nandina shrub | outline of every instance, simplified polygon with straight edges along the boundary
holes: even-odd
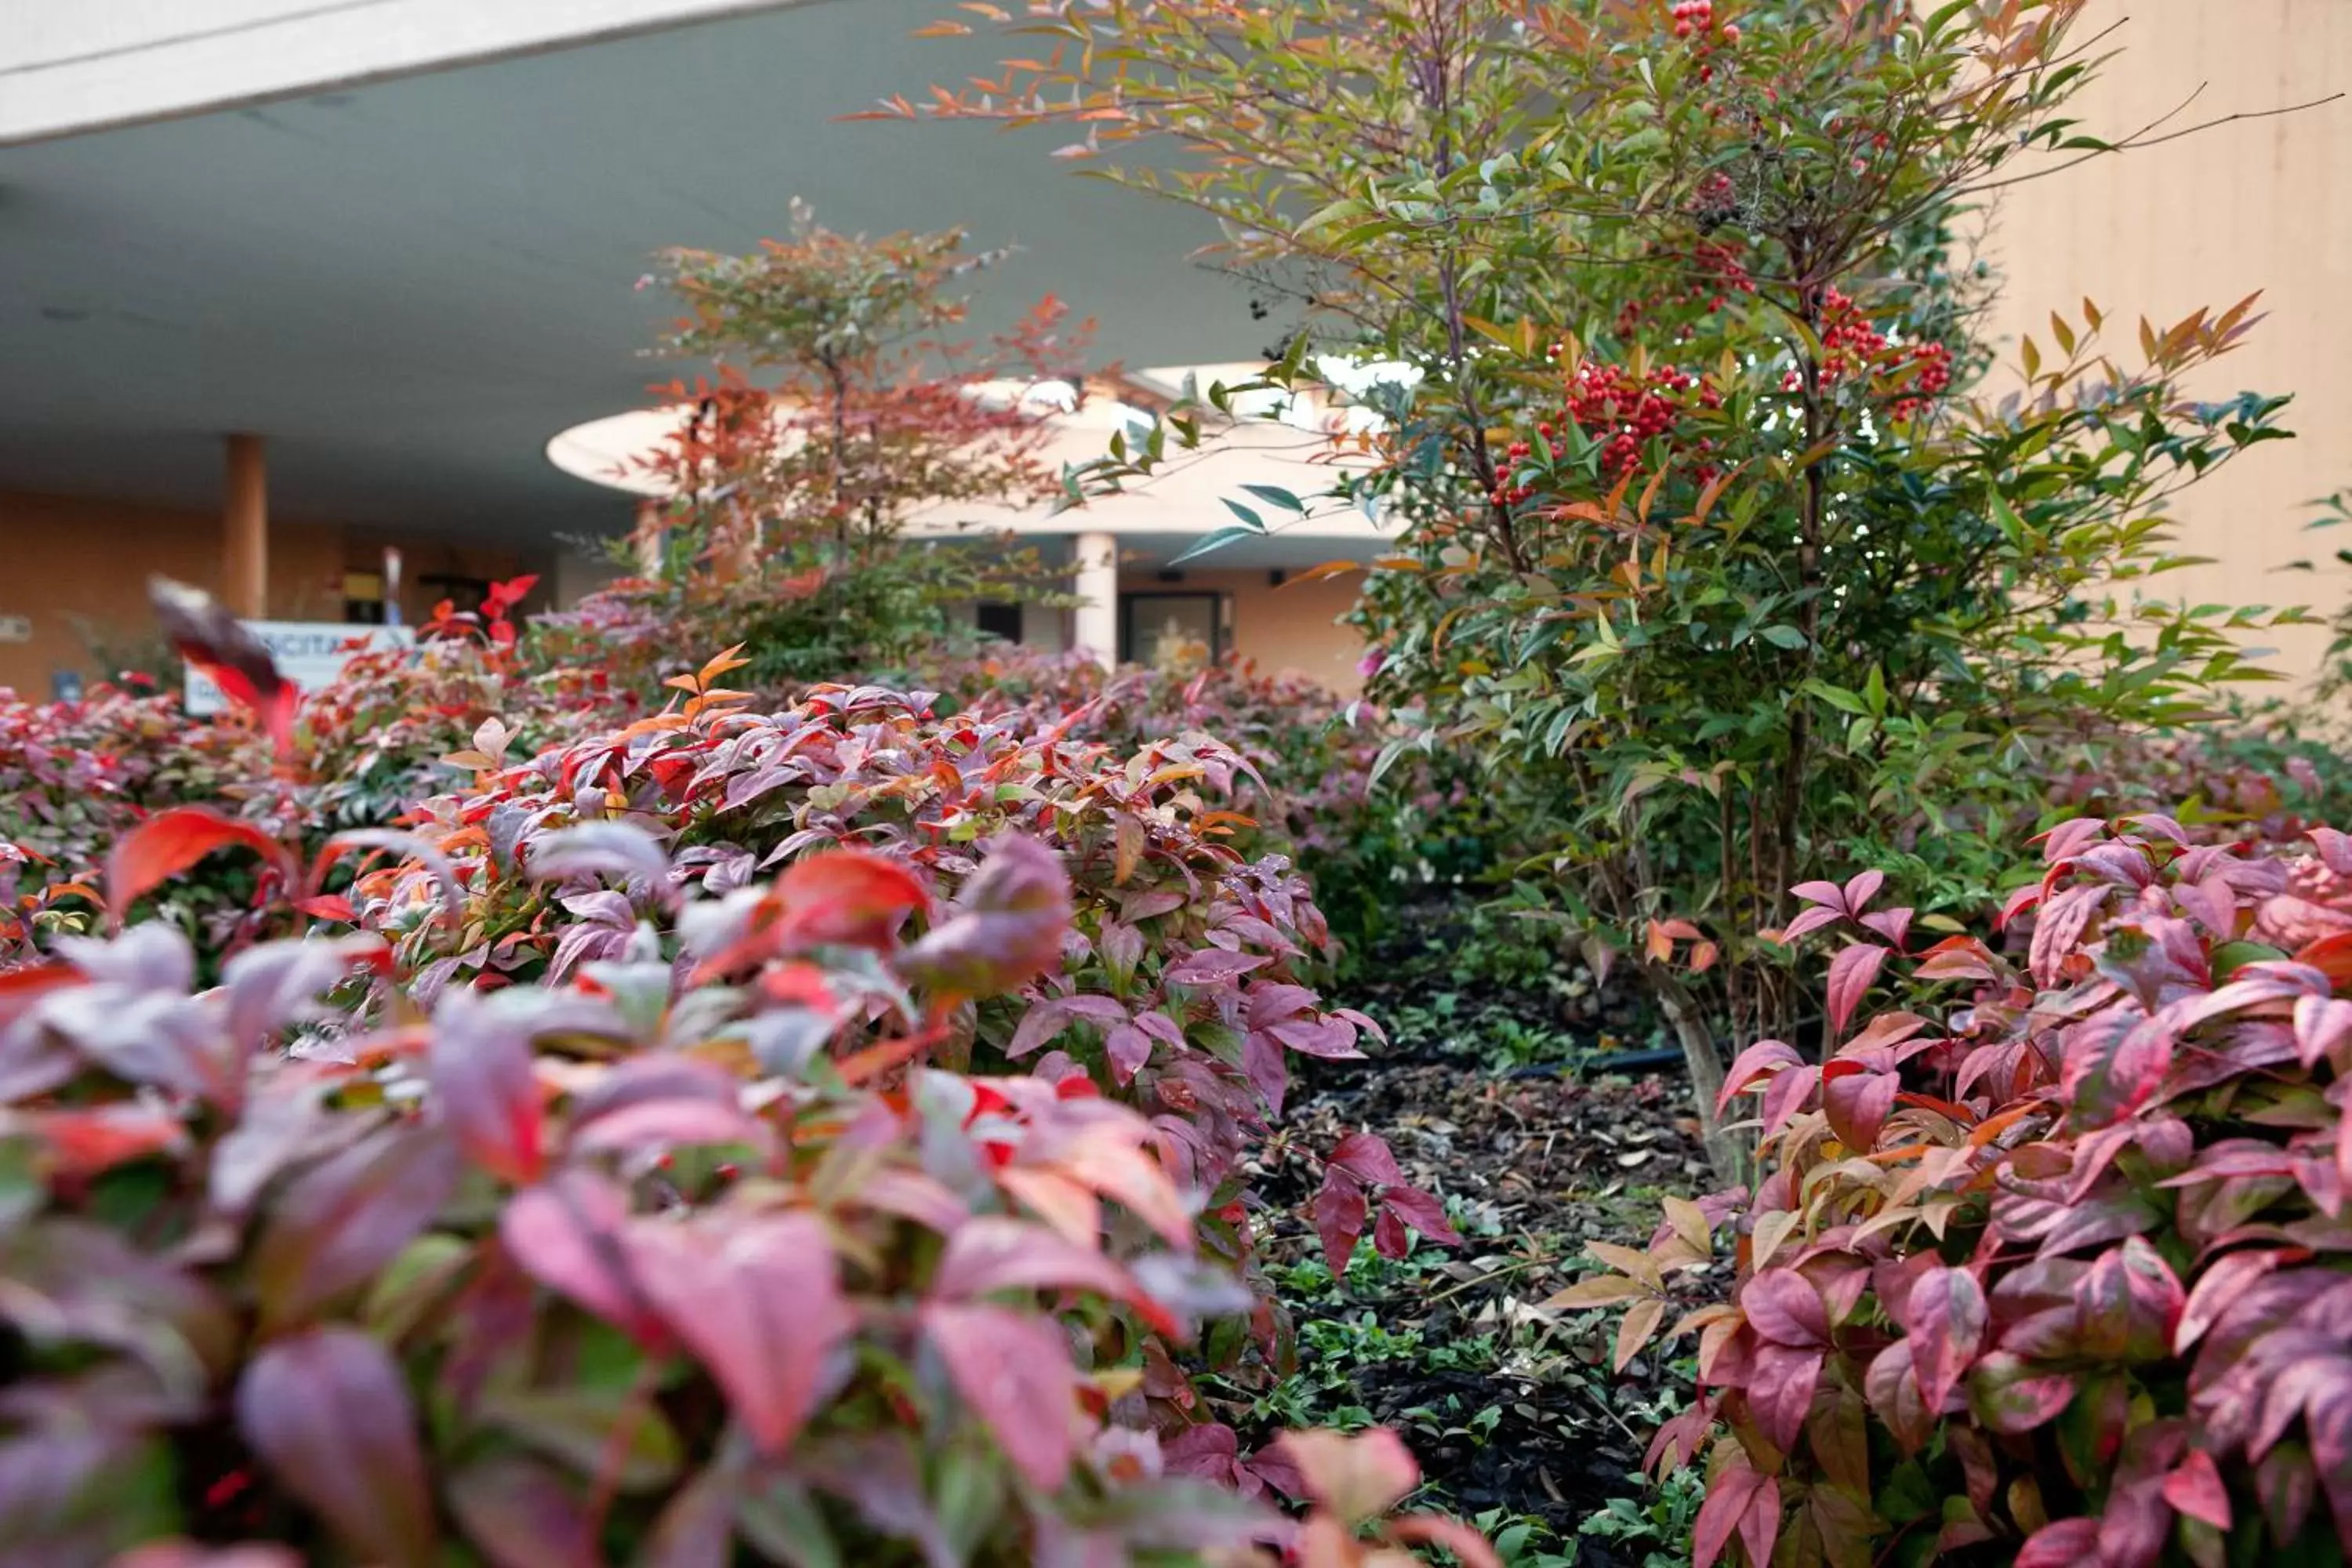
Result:
[[[1965,934],[1916,949],[1908,909],[1874,909],[1878,874],[1796,889],[1809,907],[1783,935],[1836,931],[1825,1007],[1835,1050],[1817,1064],[1770,1040],[1742,1054],[1725,1092],[1760,1098],[1764,1178],[1736,1224],[1737,1295],[1681,1324],[1698,1332],[1698,1402],[1658,1434],[1652,1458],[1675,1463],[1709,1447],[1709,1495],[1696,1529],[1698,1568],[1732,1550],[1752,1564],[1914,1563],[1952,1553],[2024,1565],[2336,1562],[2352,1539],[2352,1215],[2346,1212],[2345,1097],[2352,1078],[2352,837],[2315,827],[2309,853],[2252,857],[2190,839],[2168,816],[2071,820],[2046,837],[2042,877],[2011,897],[2005,916],[2033,910],[2031,942],[2012,954]],[[1631,1300],[1636,1345],[1656,1329],[1666,1275],[1708,1258],[1708,1219],[1690,1211],[1615,1274],[1571,1289],[1563,1305]],[[1906,995],[1960,983],[1958,998],[1865,1015],[1863,1005],[1891,963],[1910,966]]]
[[[2276,705],[2185,731],[2093,737],[2050,770],[2049,802],[2065,816],[2118,816],[2165,809],[2198,841],[2273,847],[2298,845],[2311,826],[2346,818],[2352,796],[2341,759],[2326,742],[2301,732],[2291,711]]]
[[[1053,964],[1065,941],[1070,887],[1050,851],[1000,839],[944,909],[902,865],[854,850],[803,858],[767,888],[692,900],[642,836],[585,827],[536,844],[542,875],[646,871],[696,957],[682,963],[643,943],[543,985],[446,992],[426,1011],[394,984],[390,952],[371,934],[265,943],[230,960],[223,984],[191,995],[197,955],[183,932],[151,921],[0,979],[0,1532],[9,1562],[291,1564],[838,1563],[1112,1564],[1191,1562],[1274,1539],[1316,1568],[1345,1568],[1423,1541],[1492,1563],[1477,1538],[1444,1520],[1382,1520],[1416,1479],[1394,1437],[1302,1435],[1264,1463],[1312,1506],[1298,1526],[1177,1473],[1132,1417],[1145,1333],[1176,1341],[1241,1298],[1207,1258],[1143,1118],[1073,1079],[976,1078],[912,1064],[952,1036],[958,1011]],[[185,860],[205,816],[186,813],[120,846],[107,893],[118,910]]]
[[[1307,678],[1265,672],[1238,658],[1191,673],[1129,668],[1108,674],[1084,655],[1048,656],[1015,647],[923,664],[908,679],[940,692],[936,706],[994,718],[1025,716],[1031,723],[1130,752],[1160,737],[1206,733],[1230,747],[1249,763],[1234,797],[1255,825],[1236,841],[1292,856],[1314,885],[1318,904],[1353,950],[1378,933],[1402,889],[1446,874],[1484,868],[1486,845],[1499,836],[1472,817],[1467,769],[1420,752],[1381,764],[1396,729],[1375,704],[1341,699]]]
[[[522,757],[585,730],[625,722],[647,709],[646,693],[614,678],[593,648],[519,629],[506,614],[530,591],[537,578],[526,576],[492,585],[482,612],[460,612],[446,600],[420,629],[415,648],[371,650],[350,659],[336,681],[303,700],[296,727],[299,773],[312,792],[304,804],[319,830],[390,824],[420,801],[441,793],[464,776],[448,760],[478,754],[487,766],[512,752]]]
[[[646,942],[691,942],[666,913],[683,885],[729,898],[773,868],[844,844],[887,856],[945,900],[980,874],[976,844],[1012,829],[1055,850],[1076,888],[1067,939],[1042,974],[1018,994],[976,1002],[926,1054],[937,1065],[1081,1080],[1147,1114],[1164,1168],[1203,1202],[1206,1245],[1238,1264],[1250,1258],[1247,1160],[1284,1109],[1292,1057],[1351,1058],[1372,1021],[1349,1009],[1326,1009],[1307,981],[1328,934],[1307,884],[1281,855],[1248,858],[1227,841],[1250,824],[1216,801],[1248,768],[1234,751],[1202,734],[1156,741],[1128,756],[1022,721],[931,717],[921,700],[878,688],[819,687],[789,709],[757,714],[717,683],[731,663],[723,656],[682,682],[693,690],[681,707],[478,775],[474,789],[428,803],[415,825],[427,852],[358,879],[346,912],[388,938],[421,996],[572,973]],[[1311,1215],[1337,1268],[1368,1227],[1383,1253],[1402,1255],[1408,1228],[1444,1242],[1455,1239],[1438,1201],[1407,1184],[1384,1142],[1359,1132],[1328,1153]],[[558,858],[583,841],[628,847],[620,875]],[[1279,1362],[1288,1328],[1270,1300],[1258,1312],[1259,1342]],[[441,902],[452,884],[463,896],[453,918]]]
[[[176,698],[142,675],[126,674],[120,684],[100,684],[78,701],[33,702],[0,689],[0,966],[32,956],[45,933],[89,930],[98,910],[93,879],[108,848],[157,809],[185,800],[225,800],[270,773],[267,745],[242,716],[216,721],[190,720]],[[219,934],[247,913],[257,888],[245,868],[224,867],[203,882],[175,884],[168,906],[173,919]]]

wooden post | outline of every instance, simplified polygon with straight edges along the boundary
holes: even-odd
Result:
[[[226,461],[224,510],[223,601],[233,613],[244,618],[266,618],[268,609],[267,471],[262,437],[254,435],[234,434],[226,437]]]

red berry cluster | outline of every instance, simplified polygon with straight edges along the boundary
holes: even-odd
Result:
[[[1679,40],[1696,40],[1695,57],[1700,60],[1699,76],[1702,82],[1711,82],[1715,68],[1709,58],[1719,47],[1734,46],[1739,41],[1740,30],[1737,24],[1727,24],[1718,29],[1715,27],[1713,0],[1681,0],[1671,8],[1673,34]]]
[[[1654,438],[1671,438],[1693,400],[1709,410],[1720,406],[1721,393],[1694,375],[1669,365],[1657,366],[1644,379],[1622,366],[1586,362],[1579,366],[1566,394],[1566,413],[1579,426],[1602,441],[1602,471],[1616,479],[1641,468],[1643,447]],[[1702,439],[1694,448],[1701,452],[1712,451],[1713,442]],[[1713,477],[1711,467],[1699,471],[1702,484]]]
[[[1940,342],[1893,346],[1869,321],[1857,303],[1832,286],[1821,292],[1821,340],[1824,351],[1820,369],[1822,383],[1826,388],[1857,372],[1876,379],[1890,376],[1908,366],[1916,366],[1901,395],[1892,404],[1890,412],[1897,420],[1908,420],[1951,384],[1951,351]],[[1783,391],[1795,391],[1803,384],[1801,374],[1792,369],[1783,376]]]
[[[1622,340],[1632,340],[1645,314],[1676,300],[1696,304],[1703,300],[1709,314],[1722,311],[1733,294],[1754,295],[1757,286],[1731,247],[1702,240],[1692,247],[1691,259],[1698,276],[1679,289],[1659,290],[1624,303],[1615,318],[1615,333]],[[1685,326],[1677,335],[1681,340],[1693,336],[1693,330]]]

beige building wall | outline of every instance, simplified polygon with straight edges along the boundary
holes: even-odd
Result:
[[[1336,623],[1353,605],[1363,581],[1360,572],[1307,581],[1294,576],[1276,586],[1266,571],[1187,571],[1175,591],[1215,592],[1229,596],[1232,650],[1269,674],[1299,673],[1346,697],[1358,694],[1363,683],[1356,667],[1365,646],[1354,629]],[[1129,592],[1149,592],[1158,585],[1148,579],[1123,583]]]
[[[2108,313],[2107,339],[2121,358],[2135,354],[2139,316],[2166,326],[2204,305],[2218,310],[2259,289],[2269,316],[2240,349],[2211,366],[2191,390],[2216,398],[2248,389],[2296,395],[2284,420],[2300,438],[2256,447],[2176,500],[2182,544],[2215,563],[2173,575],[2164,592],[2202,602],[2337,606],[2352,596],[2352,574],[2282,572],[2284,563],[2352,546],[2352,528],[2308,532],[2309,500],[2352,485],[2352,99],[2284,116],[2236,121],[2158,146],[2103,157],[2000,193],[1985,252],[2005,278],[1993,327],[2013,368],[2018,337],[2031,331],[2049,353],[2052,308],[2078,323],[2085,294]],[[2083,40],[2120,23],[2097,50],[2121,49],[2069,111],[2110,142],[2177,110],[2166,130],[2352,91],[2352,0],[2090,0],[2075,37]],[[2325,635],[2293,627],[2273,637],[2279,668],[2301,678],[2316,669]],[[2061,160],[2041,155],[2021,174]]]
[[[147,578],[160,573],[216,592],[221,584],[222,523],[216,515],[103,500],[0,491],[0,622],[19,617],[31,627],[27,641],[0,641],[0,685],[36,700],[47,697],[55,672],[74,669],[89,679],[116,673],[100,668],[91,640],[123,657],[161,650],[147,597]],[[454,546],[321,525],[273,521],[269,532],[269,613],[272,619],[341,620],[343,573],[380,569],[383,546],[397,543],[404,552],[404,613],[412,624],[431,609],[431,590],[419,578],[437,574],[483,578],[510,576],[518,568],[512,551]]]

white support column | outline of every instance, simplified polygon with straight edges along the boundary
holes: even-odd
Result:
[[[1118,635],[1118,548],[1116,537],[1108,533],[1088,532],[1076,536],[1074,556],[1076,567],[1075,593],[1084,600],[1076,612],[1076,647],[1093,655],[1108,669],[1117,663]]]

